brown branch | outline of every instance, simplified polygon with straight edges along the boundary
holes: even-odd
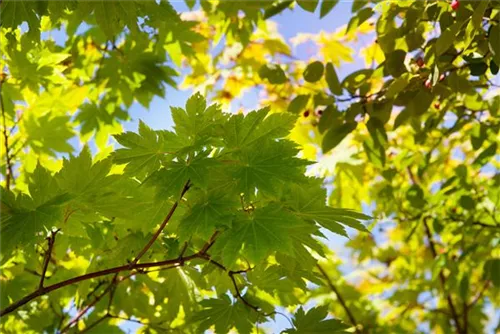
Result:
[[[48,242],[48,248],[44,258],[44,262],[41,277],[39,284],[39,289],[43,289],[44,283],[45,277],[46,279],[46,274],[51,257],[52,252],[55,241],[56,234],[60,231],[58,229],[54,231],[51,231],[51,235],[47,238]]]
[[[107,308],[107,312],[109,315],[112,304],[112,303],[117,286],[118,283],[122,281],[123,280],[117,281],[118,273],[113,277],[112,284],[111,282],[112,287],[110,293]]]
[[[245,305],[253,309],[258,312],[260,312],[260,308],[257,306],[252,304],[245,299],[241,293],[237,284],[236,280],[234,276],[235,275],[245,271],[234,272],[236,271],[229,271],[228,274],[232,282],[235,289],[236,295]]]
[[[3,125],[4,146],[6,158],[6,189],[8,190],[10,187],[11,180],[13,181],[14,179],[9,145],[9,136],[7,132],[7,126],[5,112],[4,103],[2,95],[2,88],[4,84],[0,83],[0,105],[2,117]]]
[[[100,323],[106,319],[110,317],[109,314],[105,314],[100,318],[98,319],[83,330],[78,333],[82,334],[89,331]]]
[[[160,326],[166,321],[157,322],[155,323],[151,323],[143,321],[129,317],[127,317],[116,315],[108,314],[108,318],[119,319],[125,321],[133,322],[144,326],[151,327],[168,331],[172,329],[164,327]]]
[[[222,270],[227,272],[233,284],[235,290],[236,296],[239,299],[247,306],[251,308],[257,312],[261,313],[261,311],[259,307],[248,302],[243,296],[237,284],[235,277],[234,278],[235,275],[245,273],[253,269],[254,268],[249,268],[242,270],[235,271],[231,270],[228,271],[226,267],[222,264],[210,258],[209,254],[205,254],[204,257],[208,262],[213,264]],[[265,316],[271,315],[269,314],[262,314]],[[275,312],[271,313],[272,314]]]
[[[465,333],[468,331],[468,317],[469,309],[467,303],[467,299],[463,300],[463,312],[462,316],[463,320],[463,325]]]
[[[113,290],[117,283],[116,278],[116,274],[112,281],[100,295],[96,296],[92,302],[90,303],[84,308],[78,312],[76,316],[71,319],[68,323],[61,331],[61,333],[65,333],[84,316],[87,312],[87,311],[93,307],[109,293]]]
[[[331,280],[322,266],[321,266],[318,262],[317,267],[320,272],[325,279],[330,289],[334,292],[336,296],[346,313],[352,325],[354,326],[356,333],[361,333],[361,332],[356,321],[354,316],[343,298],[340,293]]]
[[[492,225],[480,222],[473,222],[472,225],[479,226],[487,228],[500,228],[500,225]]]
[[[190,180],[188,180],[184,186],[180,196],[175,202],[171,208],[169,212],[162,223],[158,229],[149,241],[129,265],[131,268],[136,265],[139,260],[150,248],[159,236],[173,215],[175,211],[178,206],[180,200],[190,188]]]
[[[470,308],[474,306],[482,297],[489,286],[490,282],[491,281],[487,280],[481,290],[477,295],[467,306]]]
[[[445,282],[446,284],[446,279],[444,275],[442,268],[439,272],[439,276],[442,288],[450,310],[453,321],[454,321],[457,332],[461,334],[467,334],[467,329],[463,329],[460,323],[459,316],[452,299],[450,295],[446,291]],[[438,257],[437,253],[434,241],[433,241],[431,232],[429,226],[428,226],[426,217],[423,221],[423,223],[431,252],[434,258]]]
[[[39,297],[66,286],[74,284],[87,280],[126,271],[165,266],[166,265],[178,264],[180,260],[176,258],[167,260],[155,262],[135,264],[136,265],[130,266],[129,264],[89,273],[71,278],[45,287],[37,290],[0,311],[0,317],[12,312],[18,308]],[[185,262],[198,258],[203,258],[200,253],[195,253],[195,254],[181,258]]]
[[[0,317],[10,313],[22,306],[39,297],[61,288],[87,280],[100,277],[127,271],[134,271],[134,272],[125,277],[129,277],[141,272],[142,269],[168,266],[173,267],[180,266],[189,261],[196,259],[203,259],[208,260],[206,252],[214,243],[219,232],[215,232],[212,236],[211,240],[205,244],[201,250],[189,256],[182,256],[172,259],[154,262],[130,264],[123,265],[81,275],[41,288],[40,288],[8,306],[0,311]]]

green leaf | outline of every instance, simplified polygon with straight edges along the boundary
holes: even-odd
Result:
[[[474,165],[481,165],[481,166],[486,164],[490,158],[497,154],[498,145],[495,141],[495,143],[493,143],[481,152],[473,162]]]
[[[321,4],[320,11],[320,18],[322,18],[326,16],[337,4],[340,1],[338,0],[323,0]]]
[[[212,326],[214,326],[216,333],[229,333],[233,327],[237,329],[239,334],[250,334],[254,325],[255,318],[250,313],[252,310],[247,307],[240,302],[232,303],[230,299],[227,295],[223,295],[218,299],[209,299],[203,300],[199,303],[203,306],[203,309],[193,316],[190,320],[194,322],[201,322],[198,328],[198,332],[202,333],[209,329]]]
[[[368,0],[354,0],[352,1],[351,12],[354,13],[358,11],[364,7],[368,2]]]
[[[257,148],[242,151],[238,153],[238,157],[241,162],[230,168],[232,176],[238,181],[238,189],[246,194],[254,194],[256,188],[262,191],[273,191],[274,185],[280,182],[302,182],[304,179],[305,166],[310,162],[295,157],[299,151],[294,144],[288,141],[280,141],[275,143],[267,142]]]
[[[14,31],[22,22],[27,22],[29,27],[29,35],[39,39],[40,27],[40,21],[37,16],[37,15],[41,8],[39,2],[10,0],[6,0],[1,3],[0,21],[2,28],[12,28]]]
[[[114,153],[113,160],[118,164],[128,164],[125,168],[125,172],[132,175],[147,175],[159,169],[167,154],[172,153],[182,145],[178,139],[173,134],[168,137],[172,138],[172,143],[165,144],[163,137],[157,132],[148,127],[144,122],[140,121],[139,126],[139,134],[132,132],[127,132],[113,136],[124,148],[117,149]],[[167,131],[162,134],[167,136]],[[171,146],[169,144],[174,144]]]
[[[345,225],[361,231],[368,231],[364,225],[358,220],[363,220],[370,219],[370,217],[360,213],[347,209],[338,209],[329,207],[325,205],[326,191],[320,188],[321,184],[316,180],[312,179],[309,184],[305,187],[301,185],[289,185],[289,190],[285,193],[286,205],[289,206],[293,213],[302,219],[313,221],[334,233],[347,236],[343,226]]]
[[[328,86],[332,94],[336,95],[340,95],[342,94],[342,90],[337,74],[333,65],[330,61],[326,66],[326,73],[325,75]]]
[[[173,161],[165,164],[165,167],[152,174],[145,182],[155,185],[158,189],[157,196],[159,198],[167,199],[171,196],[178,197],[189,180],[195,187],[201,188],[205,188],[207,184],[210,169],[218,165],[219,163],[216,159],[210,158],[208,156],[210,152],[206,151],[207,152],[201,152],[194,157],[182,158],[177,158],[177,161]]]
[[[350,123],[345,123],[334,127],[327,132],[324,137],[322,143],[322,147],[323,153],[325,153],[336,147],[341,141],[357,127],[357,123],[353,122],[348,122]]]
[[[310,63],[306,68],[303,74],[304,78],[307,82],[315,82],[319,80],[320,80],[323,75],[324,71],[324,67],[323,63],[319,61],[315,61],[315,62]]]
[[[288,111],[293,113],[296,114],[300,113],[306,106],[310,98],[310,97],[309,93],[305,95],[299,95],[294,98],[290,103],[288,107]]]
[[[11,192],[1,188],[2,192],[1,196],[2,208],[2,212],[0,224],[0,232],[2,236],[1,251],[2,257],[1,261],[4,262],[15,248],[19,246],[25,247],[36,240],[37,233],[41,232],[44,234],[53,227],[58,226],[62,221],[64,216],[62,206],[72,198],[60,189],[56,181],[49,171],[38,164],[35,170],[32,174],[27,174],[30,196],[22,194],[16,196]]]
[[[293,253],[293,243],[294,237],[300,240],[308,236],[304,234],[304,228],[310,232],[314,231],[314,227],[307,224],[290,212],[284,210],[278,205],[273,204],[261,208],[257,208],[249,213],[240,213],[234,217],[232,228],[223,233],[218,239],[218,243],[213,246],[213,250],[214,254],[221,254],[222,258],[227,265],[233,264],[238,256],[239,251],[243,248],[245,256],[254,263],[258,263],[270,255],[277,251],[288,253]]]
[[[477,63],[473,63],[469,64],[469,67],[471,71],[471,75],[476,76],[480,76],[486,73],[488,66],[485,62],[479,62]]]
[[[409,74],[403,74],[403,75],[392,80],[392,81],[389,86],[385,95],[388,98],[392,98],[399,94],[401,92],[409,85],[410,81],[410,79]]]
[[[500,64],[500,46],[498,41],[500,41],[500,24],[497,23],[496,25],[491,25],[491,26],[488,32],[488,43],[490,52],[493,54],[493,58],[496,64]]]
[[[189,9],[193,9],[194,5],[195,7],[196,1],[197,0],[185,0],[185,2]]]
[[[385,65],[387,69],[387,72],[394,77],[399,77],[405,73],[407,71],[404,62],[406,54],[406,52],[402,50],[394,50],[386,56],[386,60]]]
[[[271,64],[267,64],[262,66],[259,70],[259,75],[262,79],[266,79],[272,84],[282,84],[286,82],[287,80],[286,74],[280,66],[281,65]]]
[[[493,284],[496,288],[500,288],[500,259],[490,259],[485,262],[484,267],[484,278],[488,280],[491,280]]]
[[[56,152],[71,153],[74,149],[67,141],[75,135],[72,129],[69,125],[70,120],[70,116],[54,116],[50,113],[40,116],[36,116],[32,113],[29,113],[26,117],[24,123],[26,134],[26,141],[36,153],[44,153],[55,156]]]
[[[460,28],[462,23],[458,22],[457,22],[452,25],[444,30],[438,38],[435,45],[436,55],[439,56],[443,54],[451,47]]]
[[[315,307],[306,312],[305,313],[301,305],[294,315],[293,323],[295,327],[294,329],[287,329],[281,333],[296,334],[329,333],[345,333],[344,329],[351,327],[336,319],[325,319],[328,315],[328,305]]]
[[[205,98],[201,94],[196,93],[187,100],[185,109],[174,107],[171,108],[172,115],[175,125],[175,134],[183,140],[178,140],[179,143],[184,141],[185,150],[198,149],[212,141],[220,134],[222,124],[227,118],[222,112],[219,105],[214,104],[207,107]],[[172,143],[178,143],[175,139]],[[178,147],[172,147],[175,149]]]
[[[235,198],[233,199],[228,198],[224,193],[211,193],[204,193],[189,210],[182,219],[179,225],[179,234],[181,241],[187,241],[193,235],[199,236],[204,240],[208,240],[215,230],[219,227],[231,227],[233,213],[239,208],[240,204]]]
[[[314,12],[317,7],[319,0],[297,0],[297,4],[303,9],[309,12]]]
[[[463,195],[465,196],[461,196],[459,200],[459,204],[465,209],[468,210],[472,210],[475,208],[476,204],[472,197],[468,196],[469,195]]]
[[[318,126],[318,130],[322,133],[323,133],[330,128],[333,127],[338,124],[342,123],[342,113],[337,110],[334,104],[327,106],[327,108],[323,110]]]
[[[269,7],[265,9],[264,14],[264,19],[268,19],[280,13],[286,9],[289,8],[293,1],[280,1],[275,3],[274,3]]]
[[[496,75],[499,71],[499,67],[492,58],[490,61],[490,70],[493,75]]]
[[[406,199],[410,202],[412,206],[418,209],[420,209],[424,207],[426,203],[424,196],[424,193],[420,186],[413,184],[408,190],[406,194]]]
[[[60,187],[69,193],[77,195],[90,195],[97,192],[104,187],[108,186],[114,182],[116,178],[108,175],[111,168],[111,160],[109,159],[102,160],[93,164],[92,161],[90,149],[86,145],[77,157],[72,156],[68,159],[64,158],[63,163],[63,168],[57,173],[55,177]]]
[[[294,125],[297,117],[289,113],[269,114],[269,108],[264,108],[257,111],[249,112],[246,116],[240,115],[232,115],[227,123],[223,127],[224,132],[223,137],[225,145],[229,148],[240,149],[247,148],[253,145],[257,145],[262,142],[285,137],[290,132]]]

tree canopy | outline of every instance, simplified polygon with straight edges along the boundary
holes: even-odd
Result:
[[[140,333],[275,333],[486,333],[500,330],[500,217],[499,128],[500,1],[373,0],[233,1],[186,0],[184,4],[161,1],[45,1],[3,0],[0,5],[1,132],[0,327],[4,333],[122,333],[133,327]],[[171,116],[174,127],[160,130],[140,120],[136,131],[124,131],[123,125],[137,105],[149,110],[154,99],[166,98],[166,88],[193,92],[184,104],[163,112]],[[334,30],[283,37],[274,20],[291,12],[302,12],[312,20],[333,20],[340,10],[350,14],[348,23]],[[307,57],[298,51],[307,47]]]

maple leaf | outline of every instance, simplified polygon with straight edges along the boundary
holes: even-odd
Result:
[[[295,334],[299,334],[342,333],[348,333],[344,330],[351,326],[346,325],[339,320],[333,319],[325,319],[328,314],[328,306],[318,306],[320,307],[315,307],[306,312],[300,306],[294,316],[293,323],[295,327],[294,329],[287,329],[281,333]]]
[[[230,227],[232,223],[233,212],[235,212],[239,205],[238,201],[231,199],[222,192],[205,192],[193,203],[195,203],[185,215],[179,224],[179,238],[184,241],[193,235],[199,236],[204,240],[208,240],[217,227],[223,226]]]
[[[175,135],[168,131],[158,132],[153,130],[140,120],[139,127],[139,134],[132,132],[127,132],[114,136],[118,143],[125,147],[118,149],[114,152],[113,159],[115,163],[122,164],[126,163],[125,172],[134,175],[147,175],[159,169],[162,163],[167,158],[164,156],[179,147],[177,139]],[[165,141],[166,137],[171,141],[167,144]]]
[[[227,148],[236,148],[241,149],[257,143],[263,140],[267,140],[285,137],[291,130],[297,117],[289,113],[272,114],[268,116],[269,108],[264,108],[257,111],[253,111],[244,116],[242,115],[233,115],[224,126],[224,142]]]
[[[56,226],[63,218],[63,212],[62,205],[69,201],[72,197],[60,189],[51,173],[40,165],[38,165],[32,174],[28,174],[28,187],[31,195],[21,194],[15,196],[13,193],[2,188],[2,193],[1,197],[2,205],[2,211],[0,227],[0,232],[2,236],[1,251],[3,261],[5,256],[10,254],[15,247],[33,242],[36,238],[36,233],[49,230],[52,226]]]
[[[69,159],[64,158],[63,163],[63,168],[55,175],[55,179],[61,189],[63,189],[69,193],[75,194],[81,196],[88,196],[111,184],[116,180],[117,176],[108,176],[112,165],[111,159],[106,159],[93,163],[90,150],[86,145],[77,157],[71,155]]]
[[[372,217],[346,209],[331,208],[326,205],[326,190],[321,188],[321,181],[317,179],[309,179],[309,185],[305,187],[301,187],[291,184],[284,191],[284,197],[289,206],[295,214],[303,219],[314,221],[332,232],[342,235],[347,236],[347,233],[342,225],[346,225],[361,231],[368,231],[366,228],[359,220],[366,220]]]
[[[216,132],[220,132],[221,123],[227,118],[221,111],[219,106],[215,104],[207,107],[205,98],[201,94],[197,93],[188,99],[184,109],[175,106],[171,108],[172,117],[175,124],[174,128],[177,135],[183,138],[187,146],[191,146],[192,151],[198,149],[204,145],[214,141]]]
[[[228,333],[233,327],[237,329],[240,334],[251,333],[255,320],[250,313],[253,310],[251,310],[240,302],[232,303],[228,295],[223,295],[218,299],[212,299],[202,300],[200,303],[204,308],[193,316],[191,320],[195,322],[201,321],[197,331],[203,332],[213,326],[215,327],[215,332],[220,333]]]
[[[42,14],[45,10],[46,4],[36,2],[24,1],[7,0],[2,2],[1,7],[1,14],[0,18],[2,28],[12,28],[14,31],[22,22],[27,22],[29,26],[29,34],[35,39],[39,38],[40,28],[40,21],[37,16],[37,14]]]
[[[146,183],[155,185],[158,189],[157,198],[167,198],[173,195],[178,196],[189,180],[189,183],[197,187],[205,187],[207,184],[207,178],[210,168],[214,167],[218,165],[218,160],[208,157],[210,151],[205,151],[197,153],[194,157],[185,159],[183,158],[177,158],[177,161],[173,161],[166,164],[164,168],[152,174],[145,182]]]
[[[271,204],[261,208],[257,208],[252,212],[248,214],[241,212],[235,216],[232,227],[221,235],[213,248],[214,254],[221,254],[225,263],[229,265],[234,263],[238,256],[240,250],[243,248],[245,256],[250,260],[257,263],[261,261],[267,256],[277,251],[288,253],[294,253],[293,244],[294,240],[308,244],[311,242],[309,235],[304,235],[305,232],[310,233],[314,230],[314,226],[307,224],[289,212],[284,210],[278,204]]]
[[[30,113],[24,124],[27,137],[27,141],[34,151],[49,154],[56,157],[56,152],[64,152],[68,153],[73,151],[73,148],[67,141],[74,136],[74,133],[68,125],[70,118],[69,116],[53,116],[50,112],[42,116],[36,116]]]
[[[270,141],[252,148],[243,150],[235,155],[242,161],[232,168],[232,174],[234,178],[238,180],[239,188],[246,194],[254,194],[254,189],[273,191],[275,186],[279,181],[292,182],[303,182],[305,178],[304,176],[305,168],[310,162],[295,157],[299,151],[291,141],[282,140],[277,142]]]

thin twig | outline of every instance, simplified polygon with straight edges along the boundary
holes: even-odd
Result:
[[[4,103],[2,93],[2,88],[4,84],[0,83],[0,105],[2,117],[3,125],[4,146],[6,158],[6,190],[10,189],[11,180],[14,181],[13,171],[9,145],[9,136],[7,132],[7,127],[5,111]]]
[[[98,319],[83,330],[78,333],[82,334],[86,332],[87,332],[96,326],[101,322],[110,317],[109,314],[105,314],[100,318]]]
[[[109,297],[107,308],[107,312],[109,315],[112,304],[112,303],[117,286],[117,281],[118,273],[116,273],[112,281],[112,286]]]
[[[237,284],[236,280],[234,276],[240,274],[245,273],[253,269],[254,268],[249,268],[242,270],[234,271],[230,270],[228,271],[226,267],[222,264],[210,258],[209,254],[205,254],[205,259],[216,266],[222,270],[227,272],[233,284],[235,290],[236,296],[239,299],[247,306],[260,313],[261,311],[259,307],[248,302],[243,296]],[[267,314],[263,314],[264,316],[268,316]]]
[[[171,208],[169,212],[162,223],[158,229],[149,241],[129,265],[131,268],[136,265],[139,260],[150,248],[159,236],[168,223],[175,211],[178,206],[180,200],[190,188],[190,180],[188,180],[184,186],[180,196],[175,202]]]
[[[236,280],[234,276],[238,272],[229,271],[228,274],[232,282],[235,289],[236,295],[245,305],[253,309],[258,312],[260,312],[260,308],[257,306],[252,304],[245,299],[241,293],[237,284]]]
[[[351,323],[355,329],[356,333],[361,333],[360,329],[358,327],[357,321],[338,290],[333,283],[322,266],[321,266],[318,262],[317,267],[320,272],[325,279],[330,289],[334,292],[336,296],[346,313]]]
[[[39,284],[39,289],[43,289],[44,283],[45,277],[46,279],[46,274],[51,257],[52,252],[55,241],[56,234],[60,231],[58,229],[54,231],[51,231],[51,235],[47,238],[48,242],[48,248],[44,258],[44,262],[41,277]]]
[[[446,284],[446,279],[442,270],[442,268],[439,272],[439,276],[442,288],[450,310],[452,318],[455,324],[458,333],[463,334],[461,333],[466,333],[462,327],[460,323],[459,317],[452,299],[450,295],[446,291],[445,282]],[[429,226],[428,226],[426,217],[423,221],[423,223],[431,252],[434,258],[438,257],[436,249]]]
[[[483,286],[481,290],[476,296],[468,305],[469,308],[473,307],[482,297],[489,286],[490,282],[488,279]]]
[[[113,286],[115,286],[115,282],[113,280],[100,295],[96,296],[92,302],[90,303],[84,308],[78,312],[76,316],[72,318],[61,331],[61,333],[65,333],[66,332],[75,324],[86,314],[88,310],[95,306],[98,302],[112,290]]]

